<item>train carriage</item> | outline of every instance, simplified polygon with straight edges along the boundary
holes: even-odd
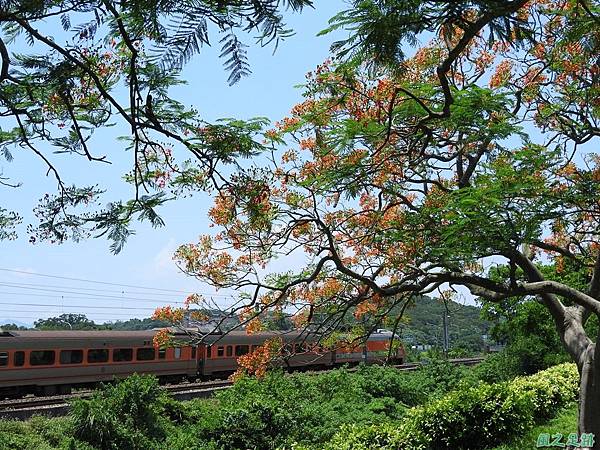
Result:
[[[315,342],[317,338],[305,332],[292,331],[276,332],[263,332],[249,335],[244,332],[231,332],[224,335],[212,335],[207,338],[205,344],[201,349],[201,353],[199,373],[205,376],[213,376],[224,373],[236,371],[237,365],[237,358],[252,351],[268,339],[281,339],[283,346],[282,357],[278,358],[276,364],[289,369],[308,368],[324,368],[346,364],[354,364],[362,362],[380,364],[387,360],[389,355],[392,363],[402,363],[404,358],[403,348],[397,345],[391,353],[388,346],[393,345],[392,333],[384,330],[380,330],[370,336],[364,344],[330,350],[319,345]]]
[[[70,392],[71,388],[125,377],[134,373],[154,374],[164,380],[171,380],[219,377],[233,373],[237,368],[237,358],[253,351],[268,339],[279,338],[283,343],[282,355],[275,363],[287,369],[326,368],[344,364],[369,363],[382,363],[390,355],[389,346],[393,341],[391,333],[375,333],[364,344],[331,350],[321,347],[310,334],[295,331],[287,332],[263,332],[250,335],[243,331],[208,335],[202,345],[187,345],[188,336],[182,332],[175,332],[173,347],[157,349],[153,345],[153,339],[158,330],[137,331],[0,331],[0,396],[15,396],[31,393],[46,395]],[[401,346],[391,351],[391,362],[402,363],[403,351]]]
[[[18,331],[4,332],[0,334],[0,390],[5,392],[20,393],[34,392],[46,394],[68,392],[72,386],[108,381],[128,376],[133,373],[151,373],[161,377],[179,377],[184,376],[195,377],[197,372],[197,347],[185,346],[163,349],[154,349],[153,338],[156,331],[142,331]]]
[[[237,368],[237,358],[253,351],[267,340],[276,338],[281,339],[284,346],[283,351],[284,357],[278,359],[277,364],[291,369],[303,367],[331,367],[335,362],[333,352],[314,348],[314,339],[305,333],[295,331],[277,332],[263,332],[249,335],[242,331],[236,331],[221,335],[212,335],[207,338],[202,350],[200,373],[208,377],[228,372],[234,372]]]

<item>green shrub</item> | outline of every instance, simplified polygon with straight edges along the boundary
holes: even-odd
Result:
[[[166,430],[172,425],[167,417],[167,410],[164,405],[169,404],[168,397],[160,387],[156,378],[151,376],[134,375],[116,384],[105,386],[102,390],[95,392],[90,399],[78,399],[73,401],[70,414],[73,422],[74,436],[101,449],[135,450],[151,448],[166,436]]]
[[[388,397],[409,406],[414,406],[422,403],[427,400],[428,390],[434,386],[433,380],[426,379],[426,377],[418,376],[416,372],[402,372],[379,366],[360,366],[355,376],[358,378],[361,388],[367,393],[375,398],[381,398]]]
[[[180,426],[173,430],[173,432],[168,435],[164,443],[163,449],[174,450],[221,450],[222,447],[213,441],[206,441],[203,433],[203,429],[194,425],[186,424],[187,425]]]
[[[326,446],[324,450],[369,450],[377,448],[393,448],[390,446],[400,442],[402,438],[400,431],[397,427],[390,424],[365,426],[358,426],[353,424],[343,426],[340,430]]]
[[[454,366],[444,361],[435,360],[413,372],[402,372],[395,369],[378,366],[360,366],[354,374],[343,369],[317,375],[297,374],[285,377],[281,372],[273,372],[263,379],[243,378],[231,388],[218,394],[214,400],[192,402],[186,414],[191,426],[177,436],[169,438],[169,448],[180,448],[193,442],[193,447],[229,449],[255,449],[289,448],[294,441],[298,445],[319,445],[330,440],[343,426],[351,424],[364,428],[400,420],[409,406],[415,406],[442,395],[464,384],[466,369]]]
[[[512,436],[522,435],[536,422],[550,417],[561,408],[576,400],[578,389],[578,372],[574,364],[562,364],[531,376],[518,378],[511,383],[481,384],[477,386],[465,386],[423,406],[413,408],[407,412],[403,420],[393,426],[389,424],[367,427],[345,427],[333,437],[326,448],[330,450],[397,449],[475,449],[493,446]]]
[[[464,382],[468,380],[469,369],[467,367],[453,364],[444,359],[433,359],[416,372],[416,375],[427,381],[430,386],[427,401],[431,400],[432,396],[435,398],[460,387]]]
[[[501,442],[506,435],[523,432],[531,426],[533,414],[532,393],[526,391],[518,392],[511,390],[507,384],[482,385],[452,392],[442,399],[415,409],[407,418],[404,440],[408,443],[416,443],[437,448],[455,449],[460,448],[476,449]]]
[[[43,416],[35,416],[27,421],[0,421],[0,449],[21,450],[93,450],[89,444],[74,439],[72,433],[72,425],[69,418],[50,418]]]
[[[463,367],[453,365],[444,360],[432,360],[415,371],[405,372],[380,366],[360,366],[356,375],[362,389],[375,398],[384,397],[389,397],[408,406],[417,406],[440,396],[454,389],[458,388],[461,383],[467,382],[467,373]]]
[[[487,383],[495,383],[509,381],[522,374],[519,359],[513,354],[504,351],[502,352],[487,356],[481,363],[473,367],[473,375],[478,379]]]
[[[530,376],[517,378],[511,384],[511,389],[518,392],[523,391],[531,392],[533,394],[534,412],[534,420],[539,421],[553,417],[557,410],[576,400],[579,392],[579,374],[575,365],[569,363],[565,363],[550,368]]]
[[[306,444],[315,444],[326,442],[345,424],[355,423],[366,426],[399,419],[406,408],[394,398],[403,394],[400,389],[392,390],[399,382],[392,374],[399,377],[403,375],[393,369],[380,369],[377,378],[390,381],[382,389],[376,387],[377,383],[368,383],[370,372],[351,373],[342,369],[318,375],[297,374],[284,377],[282,373],[273,373],[261,380],[245,378],[226,391],[220,392],[211,403],[199,401],[193,403],[195,411],[190,413],[198,441],[204,446],[210,442],[223,449],[241,449],[254,448],[265,449],[289,446],[294,441]],[[189,439],[185,436],[179,436],[180,443]]]
[[[0,422],[0,448],[3,449],[26,450],[32,449],[49,450],[57,448],[50,445],[44,441],[43,437],[32,432],[27,422],[14,421],[4,421]]]

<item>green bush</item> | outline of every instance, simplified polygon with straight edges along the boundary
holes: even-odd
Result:
[[[469,382],[468,373],[464,367],[453,365],[444,360],[432,360],[415,371],[405,372],[380,366],[360,366],[356,374],[362,389],[375,398],[384,397],[389,397],[408,406],[416,406],[441,396],[454,389],[458,388],[461,383]]]
[[[211,430],[205,430],[207,439],[213,440],[223,448],[258,448],[265,449],[288,445],[292,442],[316,443],[328,441],[338,430],[342,424],[355,423],[366,425],[400,419],[405,408],[390,395],[380,392],[374,392],[365,387],[364,377],[341,369],[316,376],[300,374],[285,376],[280,373],[274,373],[259,381],[251,378],[242,379],[232,388],[218,395],[219,420],[214,422],[217,427]]]
[[[358,426],[353,424],[343,426],[340,430],[326,446],[325,450],[360,450],[383,449],[391,448],[391,443],[398,443],[401,439],[401,433],[398,427],[391,424],[364,426]]]
[[[387,424],[381,426],[361,427],[354,426],[342,428],[331,440],[326,448],[330,450],[395,449],[475,449],[493,446],[512,436],[523,434],[536,422],[549,417],[561,408],[576,400],[578,389],[578,372],[573,364],[562,364],[531,376],[518,378],[511,383],[483,384],[475,387],[466,386],[426,405],[413,408],[405,414],[405,418],[394,426]]]
[[[531,398],[533,394],[529,392],[515,392],[506,384],[482,385],[452,392],[442,399],[416,409],[408,416],[403,441],[407,444],[416,444],[438,448],[456,449],[461,448],[476,449],[500,442],[509,434],[524,432],[532,424],[533,408]],[[412,448],[416,445],[407,445],[406,448]]]
[[[360,367],[354,374],[343,369],[317,375],[272,373],[262,380],[245,378],[229,389],[210,399],[198,399],[185,403],[174,401],[161,390],[154,377],[135,376],[97,392],[88,400],[75,400],[70,417],[57,419],[37,417],[27,422],[0,421],[0,448],[58,450],[124,449],[215,450],[246,449],[327,449],[332,450],[482,448],[526,432],[531,425],[552,416],[554,412],[577,398],[578,374],[574,364],[563,364],[531,376],[515,378],[511,383],[488,384],[479,382],[477,376],[488,373],[486,369],[477,374],[475,368],[452,367],[445,363],[434,361],[415,372],[403,372],[379,366]],[[402,405],[421,405],[409,409]]]
[[[330,440],[343,425],[354,424],[360,428],[400,420],[409,406],[415,406],[442,395],[464,384],[468,369],[454,366],[444,361],[435,360],[413,372],[404,372],[380,366],[360,366],[354,374],[343,369],[317,375],[298,374],[286,376],[279,372],[272,373],[262,380],[244,378],[231,388],[218,394],[210,403],[203,401],[192,402],[187,414],[190,425],[169,439],[169,448],[183,448],[188,445],[195,448],[252,449],[289,448],[293,443],[305,445],[319,445]]]
[[[78,399],[73,401],[70,414],[74,429],[74,436],[79,439],[101,449],[135,450],[156,447],[156,442],[165,438],[166,432],[172,425],[168,418],[166,405],[171,404],[166,394],[160,387],[156,378],[151,376],[141,376],[136,374],[114,385],[105,386],[102,390],[96,391],[90,399]]]
[[[27,421],[0,421],[0,449],[23,450],[29,450],[33,449],[40,450],[94,450],[89,444],[77,440],[73,438],[73,432],[72,424],[69,418],[50,418],[42,416],[35,416]]]
[[[579,392],[579,375],[575,364],[564,363],[526,377],[520,377],[514,380],[511,384],[511,389],[518,392],[526,391],[533,393],[534,420],[539,421],[553,417],[557,410],[576,400]]]
[[[505,351],[487,356],[481,363],[473,367],[473,374],[475,378],[488,383],[495,383],[509,381],[522,374],[519,358],[510,353]]]

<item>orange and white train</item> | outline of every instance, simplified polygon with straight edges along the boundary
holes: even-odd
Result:
[[[395,343],[392,333],[379,331],[371,335],[364,343],[351,347],[339,347],[333,350],[319,346],[309,334],[297,332],[262,332],[249,335],[243,331],[235,331],[224,334],[211,334],[199,345],[185,344],[187,335],[183,332],[175,335],[174,342],[182,342],[181,345],[167,348],[154,348],[153,339],[158,330],[143,331],[0,331],[0,397],[18,396],[30,393],[41,395],[64,394],[70,392],[72,388],[123,378],[134,373],[154,374],[163,380],[172,381],[184,379],[207,379],[229,375],[236,370],[238,358],[255,350],[268,339],[280,338],[284,346],[282,354],[286,356],[279,358],[276,363],[288,369],[327,368],[345,364],[369,363],[380,364],[386,361],[397,364],[404,361],[404,351],[401,345]]]

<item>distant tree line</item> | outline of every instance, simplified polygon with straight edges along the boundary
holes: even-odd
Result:
[[[142,319],[134,318],[123,321],[108,322],[100,324],[88,319],[86,315],[69,313],[58,315],[60,316],[36,320],[32,329],[12,323],[0,325],[1,329],[6,331],[15,330],[26,330],[30,329],[43,330],[145,330],[170,326],[167,322],[150,318],[146,318]]]

